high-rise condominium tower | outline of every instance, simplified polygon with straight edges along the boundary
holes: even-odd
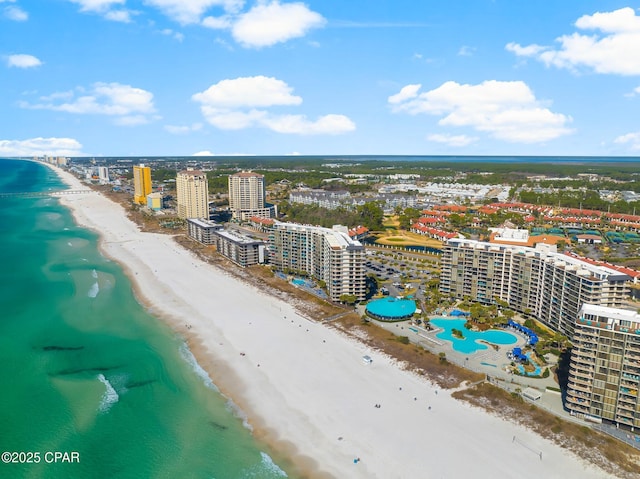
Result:
[[[178,214],[179,217],[184,219],[189,218],[198,218],[209,219],[208,194],[208,186],[206,174],[198,170],[188,169],[179,172],[176,179]]]
[[[235,219],[241,220],[245,220],[253,216],[264,217],[269,218],[273,216],[273,207],[265,206],[265,181],[263,175],[257,173],[244,171],[229,176],[228,180],[229,190],[229,206]]]
[[[134,202],[141,204],[146,204],[147,200],[146,196],[152,192],[151,169],[143,164],[138,165],[140,166],[134,166],[133,169],[134,191]]]

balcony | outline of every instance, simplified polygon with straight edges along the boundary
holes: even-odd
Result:
[[[580,384],[579,382],[573,381],[571,377],[570,377],[568,386],[569,394],[573,394],[575,396],[578,392],[591,393],[591,388],[584,384]]]

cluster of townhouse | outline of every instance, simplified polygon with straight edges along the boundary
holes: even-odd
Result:
[[[341,208],[348,210],[354,210],[358,207],[368,203],[375,202],[381,204],[385,211],[392,211],[398,207],[404,208],[411,207],[422,207],[425,203],[420,199],[412,195],[408,195],[385,193],[369,196],[352,196],[350,192],[341,190],[337,191],[333,191],[306,189],[299,189],[290,192],[289,197],[289,202],[299,204],[314,205],[331,210]]]
[[[640,314],[622,309],[628,296],[628,283],[632,278],[624,271],[577,257],[556,252],[552,246],[540,244],[535,248],[522,246],[488,243],[463,239],[452,239],[447,242],[443,251],[440,291],[449,297],[461,299],[466,298],[489,305],[499,300],[506,301],[512,309],[534,317],[546,326],[567,336],[575,345],[571,357],[566,406],[573,414],[596,421],[606,420],[634,427],[640,426],[640,402],[637,395],[640,382]]]
[[[479,208],[478,211],[485,214],[492,214],[501,211],[511,211],[520,213],[524,215],[525,221],[535,221],[534,212],[544,217],[545,221],[552,223],[556,223],[571,227],[607,227],[615,229],[623,229],[633,231],[640,231],[640,215],[634,215],[605,212],[597,210],[543,206],[517,202],[511,203],[501,202],[503,203],[494,203]]]

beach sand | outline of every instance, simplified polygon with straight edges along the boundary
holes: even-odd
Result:
[[[197,259],[195,255],[176,244],[170,236],[139,232],[120,206],[98,193],[63,196],[61,202],[72,209],[76,222],[101,234],[101,251],[127,269],[142,303],[148,306],[151,313],[165,321],[186,338],[193,354],[220,390],[240,408],[258,439],[265,442],[278,457],[285,457],[304,478],[493,478],[497,477],[600,478],[612,477],[531,431],[452,398],[449,391],[442,390],[414,374],[402,370],[388,358],[329,327],[302,317],[290,304],[262,292]],[[53,168],[72,189],[87,188],[70,173]],[[366,354],[374,360],[367,365],[361,357]]]

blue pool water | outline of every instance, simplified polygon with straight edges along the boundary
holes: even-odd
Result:
[[[416,312],[416,303],[414,300],[406,299],[399,299],[391,297],[388,297],[372,301],[366,305],[366,311],[378,319],[391,321],[403,319],[411,317]]]
[[[303,286],[306,284],[305,280],[301,279],[294,279],[291,281],[294,285]]]
[[[511,333],[499,330],[490,330],[478,332],[465,329],[464,326],[466,319],[434,319],[429,322],[435,326],[444,330],[436,335],[437,338],[450,341],[454,350],[462,353],[469,354],[475,353],[476,351],[488,349],[488,345],[477,342],[480,340],[499,345],[504,345],[515,344],[517,341],[517,337]],[[457,329],[463,332],[464,338],[460,339],[453,336],[452,329]]]

